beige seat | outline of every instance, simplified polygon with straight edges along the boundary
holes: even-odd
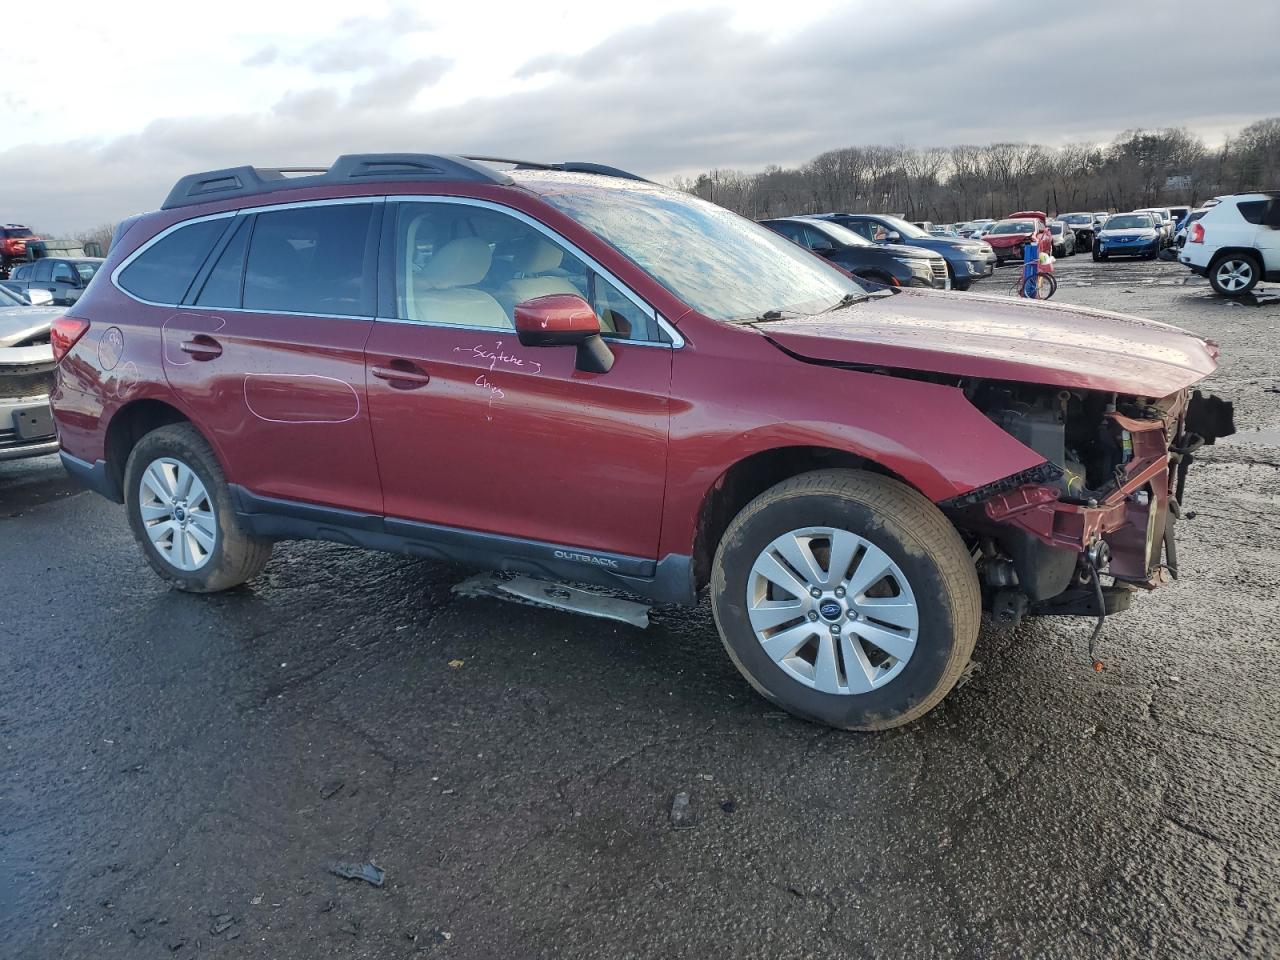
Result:
[[[539,237],[531,235],[522,239],[512,262],[517,275],[506,282],[498,291],[498,298],[513,312],[515,305],[534,298],[556,294],[570,294],[582,297],[584,292],[564,276],[548,275],[561,267],[564,254],[561,248]],[[612,332],[610,326],[602,324],[602,329]]]
[[[407,318],[431,323],[512,330],[513,324],[499,301],[489,294],[472,286],[484,278],[489,269],[492,256],[488,243],[477,237],[463,237],[446,243],[432,255],[406,292]],[[410,229],[408,249],[414,250],[413,224]]]

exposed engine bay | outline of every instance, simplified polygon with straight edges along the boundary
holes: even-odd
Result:
[[[1132,591],[1156,587],[1164,571],[1177,577],[1177,557],[1173,529],[1182,512],[1186,473],[1197,449],[1235,431],[1230,403],[1184,390],[1160,399],[980,379],[962,384],[966,398],[1003,430],[1046,459],[1042,466],[943,504],[958,528],[970,538],[984,592],[984,604],[998,623],[1014,624],[1025,615],[1045,614],[1102,616],[1127,608]],[[1104,586],[1102,574],[1113,581]]]

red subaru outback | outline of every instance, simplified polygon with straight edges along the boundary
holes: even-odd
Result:
[[[1215,412],[1187,391],[1216,367],[1212,344],[1162,323],[1059,306],[935,292],[866,291],[853,279],[763,227],[695,198],[596,164],[532,165],[428,155],[353,155],[303,177],[244,167],[184,177],[158,211],[122,224],[104,267],[52,336],[59,363],[53,404],[67,470],[124,507],[134,535],[156,573],[184,591],[224,591],[258,575],[279,540],[314,538],[623,589],[655,601],[692,604],[706,587],[728,655],[757,690],[793,713],[843,728],[876,729],[911,721],[942,700],[968,662],[984,607],[1006,621],[1030,614],[1105,615],[1175,562],[1171,532],[1182,488],[1175,478]]]

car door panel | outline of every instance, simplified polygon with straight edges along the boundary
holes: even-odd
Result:
[[[415,203],[387,210],[380,312],[396,319],[377,319],[366,349],[370,414],[389,530],[397,519],[652,559],[656,557],[664,492],[672,348],[667,344],[610,339],[616,362],[607,374],[578,371],[575,347],[523,347],[510,323],[515,301],[552,292],[618,290],[601,278],[598,285],[586,263],[527,216],[508,210],[452,202]],[[657,322],[635,314],[623,319],[607,297],[592,304],[605,329],[626,335]]]
[[[387,516],[642,557],[656,557],[661,514],[669,409],[671,349],[637,344],[612,344],[616,362],[608,374],[588,374],[575,370],[576,351],[570,347],[528,348],[520,346],[513,332],[496,332],[381,321],[376,322],[366,350],[370,367],[407,361],[429,375],[430,381],[420,390],[406,390],[374,377],[369,380],[369,402]]]

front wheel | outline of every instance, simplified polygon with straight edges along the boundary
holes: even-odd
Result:
[[[848,730],[879,730],[907,723],[929,711],[950,692],[967,663],[978,634],[982,602],[973,562],[958,533],[930,501],[897,480],[856,470],[826,470],[803,474],[774,486],[748,504],[730,524],[716,552],[711,583],[712,609],[723,643],[733,663],[760,694],[799,717]]]
[[[1210,269],[1210,282],[1215,291],[1224,296],[1231,297],[1239,297],[1249,292],[1257,283],[1260,277],[1261,268],[1256,259],[1248,254],[1231,253],[1220,258]]]
[[[1036,285],[1037,295],[1037,299],[1044,300],[1050,299],[1056,293],[1057,287],[1057,281],[1053,274],[1047,273],[1040,273],[1037,277]]]
[[[130,453],[125,472],[126,507],[132,532],[156,574],[179,589],[194,592],[217,592],[239,585],[260,572],[272,553],[272,543],[249,535],[237,517],[228,485],[209,442],[188,422],[161,427],[144,436]]]

